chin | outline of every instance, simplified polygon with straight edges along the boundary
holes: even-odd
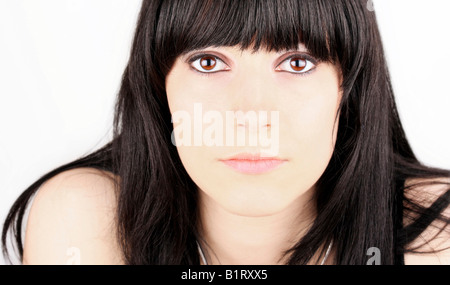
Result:
[[[219,197],[215,197],[216,203],[220,204],[227,211],[236,215],[252,217],[259,217],[275,215],[287,209],[297,198],[290,195],[285,195],[278,189],[248,189],[235,189],[232,191],[224,191],[221,193],[228,193],[225,195],[220,195]]]

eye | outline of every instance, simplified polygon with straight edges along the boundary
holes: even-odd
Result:
[[[196,69],[198,71],[204,73],[211,73],[229,69],[225,63],[220,59],[214,56],[210,55],[199,55],[189,60],[189,63],[190,61],[192,67]]]
[[[279,71],[285,71],[298,74],[302,74],[306,73],[310,71],[316,67],[316,61],[311,58],[308,57],[310,56],[302,55],[296,55],[289,58],[284,61],[278,66],[276,70]]]

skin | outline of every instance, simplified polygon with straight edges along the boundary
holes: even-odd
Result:
[[[342,94],[340,88],[340,74],[336,67],[328,63],[317,63],[308,74],[301,76],[290,65],[292,52],[267,52],[263,50],[253,53],[249,50],[241,51],[236,47],[213,47],[191,52],[177,59],[166,79],[167,97],[171,113],[184,110],[194,117],[193,108],[194,103],[202,103],[204,113],[210,110],[218,111],[225,115],[226,111],[279,111],[279,148],[278,157],[287,161],[282,166],[270,172],[256,175],[240,173],[224,165],[220,160],[241,152],[258,152],[258,147],[242,146],[177,146],[178,152],[185,168],[199,188],[204,239],[213,263],[232,264],[278,264],[282,252],[292,246],[294,241],[304,232],[315,215],[312,199],[315,184],[324,171],[331,158],[336,140],[338,120],[335,119]],[[222,60],[225,64],[215,64],[219,72],[204,76],[197,70],[207,71],[201,64],[191,64],[185,61],[199,53],[211,54]],[[299,46],[297,54],[307,53],[305,46]],[[244,127],[234,124],[235,130]]]
[[[276,72],[278,64],[285,59],[284,53],[259,52],[254,54],[228,47],[206,49],[226,61],[229,71],[203,76],[191,69],[183,57],[178,58],[166,80],[170,111],[184,110],[192,113],[192,104],[202,102],[204,110],[214,110],[222,112],[229,110],[276,110],[280,112],[279,128],[280,146],[278,155],[288,162],[267,174],[253,175],[239,173],[217,161],[243,151],[255,151],[256,147],[195,147],[181,146],[177,148],[184,166],[198,186],[202,237],[201,243],[210,264],[283,264],[282,253],[304,234],[316,214],[312,200],[315,184],[327,166],[334,148],[337,124],[334,120],[341,95],[339,88],[339,73],[333,65],[319,63],[314,71],[303,77],[285,72]],[[114,175],[89,168],[79,168],[62,172],[49,180],[41,186],[31,206],[25,235],[23,264],[125,264],[121,249],[115,237],[118,231],[115,216],[117,202],[112,182],[104,176],[111,175],[113,179],[118,180]],[[430,226],[410,247],[420,246],[425,241],[430,242],[423,250],[430,250],[450,247],[449,229],[438,234],[436,228]],[[405,254],[405,264],[450,264],[450,249],[432,254]],[[448,188],[443,185],[432,185],[408,191],[407,195],[428,206]],[[325,264],[333,264],[334,254],[332,250]],[[237,129],[245,129],[246,125],[232,125]],[[443,214],[450,218],[450,207]],[[439,181],[450,183],[450,179],[444,178]],[[411,222],[405,217],[405,225]],[[406,185],[413,182],[406,180]],[[438,227],[443,225],[433,222]],[[321,258],[316,255],[313,260]]]

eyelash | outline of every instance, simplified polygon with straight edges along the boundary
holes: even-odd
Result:
[[[283,63],[286,61],[293,59],[291,58],[296,58],[298,57],[310,62],[311,63],[315,66],[311,68],[311,69],[305,72],[298,72],[280,71],[283,72],[287,72],[294,75],[301,76],[306,76],[313,72],[316,68],[319,61],[313,57],[307,54],[294,54],[286,58],[278,65],[277,64],[277,68]]]
[[[299,76],[305,76],[313,72],[316,68],[319,61],[311,56],[307,54],[294,54],[284,59],[281,63],[277,65],[277,68],[284,62],[293,58],[300,57],[310,62],[314,65],[314,67],[308,71],[301,73],[282,71],[280,72],[287,72],[294,75]],[[193,67],[192,68],[192,63],[199,59],[203,58],[204,57],[212,57],[224,63],[225,65],[225,62],[215,55],[204,53],[193,56],[192,58],[188,59],[188,62],[191,68],[202,76],[210,76],[216,73],[220,72],[221,71],[211,72],[202,72]]]
[[[214,55],[203,53],[194,56],[188,60],[189,66],[190,64],[191,69],[198,73],[202,76],[210,76],[213,74],[218,73],[218,71],[214,72],[202,72],[193,67],[192,68],[192,63],[199,59],[203,58],[204,57],[212,57],[223,62],[224,64],[224,61]]]

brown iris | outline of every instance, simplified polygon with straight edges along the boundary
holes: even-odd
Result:
[[[208,70],[212,70],[216,65],[216,59],[214,57],[208,56],[206,56],[201,58],[200,65],[203,69]]]
[[[307,62],[306,60],[302,58],[296,57],[297,58],[292,58],[290,62],[291,67],[296,71],[300,71],[304,70],[307,64]]]

